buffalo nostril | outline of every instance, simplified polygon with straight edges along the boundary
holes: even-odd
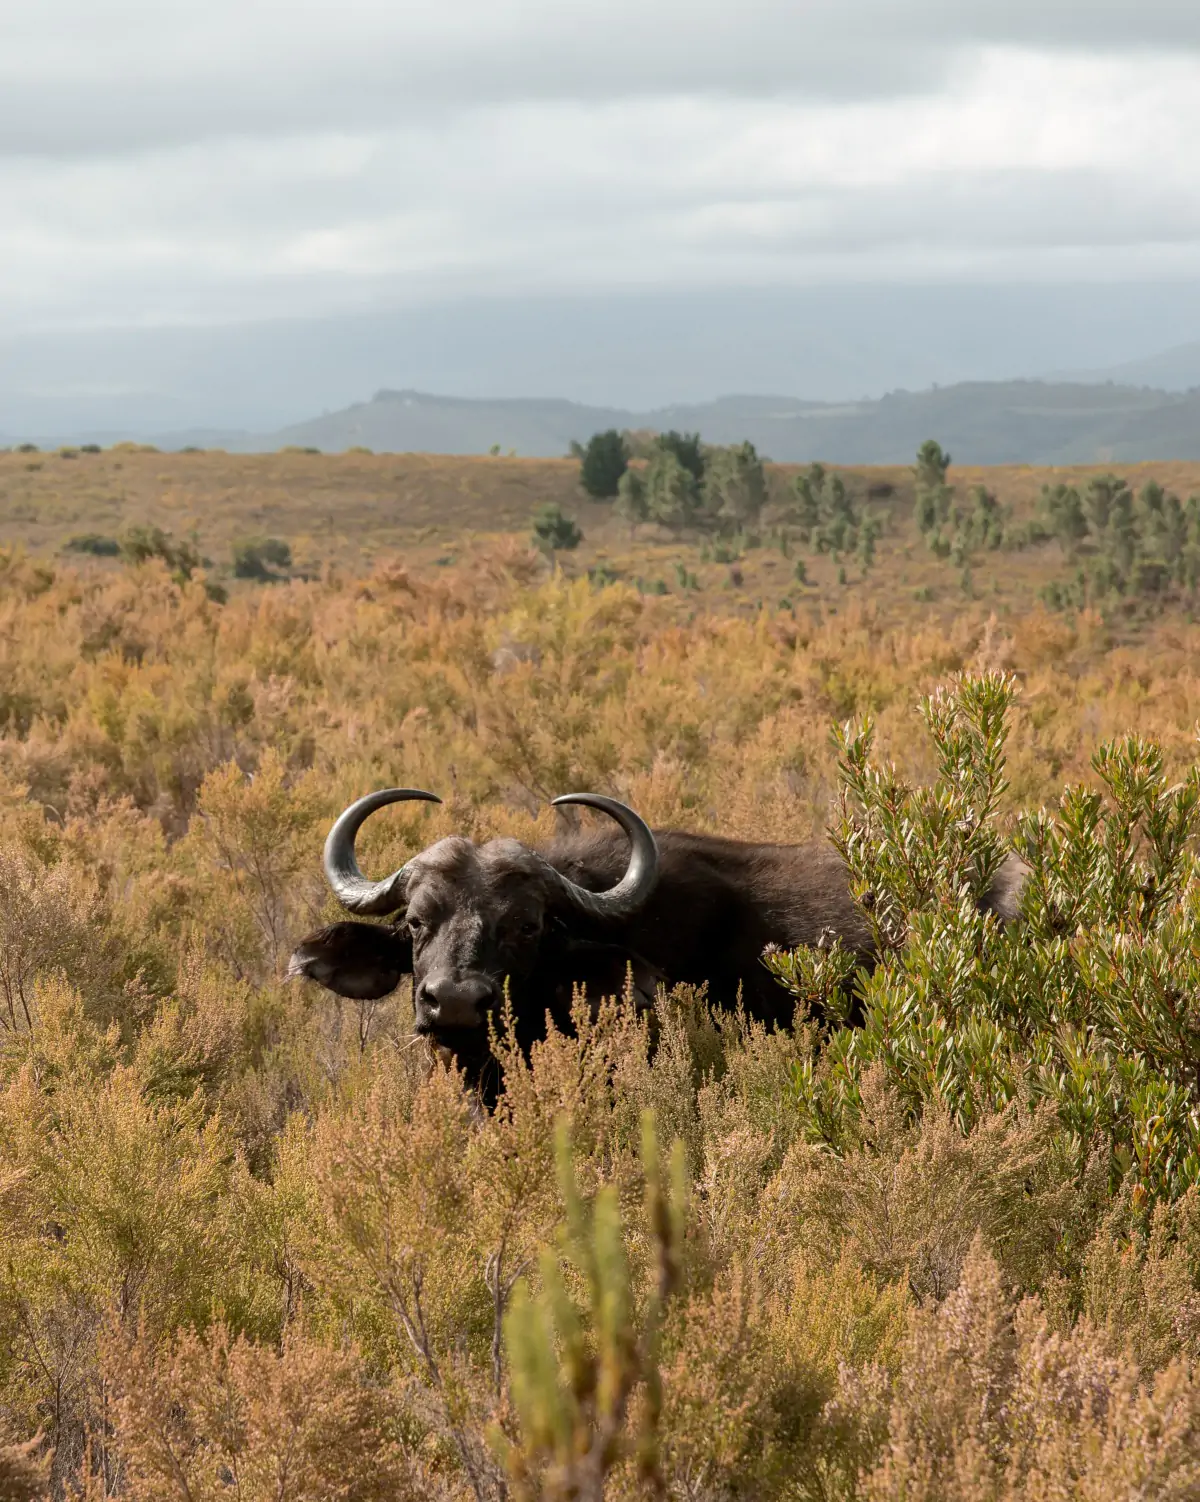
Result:
[[[440,1027],[477,1027],[482,1025],[484,1009],[495,993],[491,983],[481,978],[468,977],[459,979],[439,976],[428,979],[421,988],[419,999],[420,1005],[430,1021]]]

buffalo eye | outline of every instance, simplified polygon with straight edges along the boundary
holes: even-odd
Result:
[[[406,921],[408,930],[410,935],[414,941],[419,940],[424,934],[426,930],[426,925],[424,921],[418,917],[408,917]]]

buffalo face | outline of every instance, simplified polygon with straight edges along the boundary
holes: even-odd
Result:
[[[594,806],[614,818],[631,837],[628,871],[610,892],[593,892],[573,884],[536,852],[509,838],[478,846],[466,838],[443,838],[383,881],[371,882],[358,869],[353,843],[363,820],[375,809],[406,798],[431,795],[391,789],[359,800],[336,823],[326,844],[325,869],[333,891],[345,907],[362,914],[394,915],[392,926],[340,922],[304,939],[293,954],[288,974],[305,976],[344,996],[371,999],[388,994],[406,972],[412,975],[416,1030],[463,1058],[486,1052],[487,1024],[509,990],[516,1011],[551,1008],[564,994],[569,1005],[572,982],[621,990],[628,961],[635,962],[635,984],[653,986],[639,961],[615,945],[579,940],[572,930],[581,918],[591,927],[630,916],[646,903],[657,879],[657,852],[652,834],[635,813],[612,800],[589,794],[557,800]]]
[[[445,1042],[467,1030],[485,1027],[488,1015],[502,1003],[506,980],[517,993],[535,968],[547,916],[548,886],[530,853],[517,842],[504,840],[477,847],[465,839],[444,839],[411,863],[407,880],[404,922],[412,947],[413,996],[417,1031]]]

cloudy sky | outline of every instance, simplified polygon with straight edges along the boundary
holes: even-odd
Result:
[[[44,0],[0,8],[0,341],[148,330],[234,328],[274,319],[334,320],[507,299],[525,302],[868,284],[1142,285],[1200,282],[1200,6],[1188,0],[559,0]],[[1114,360],[1152,351],[1114,348]]]

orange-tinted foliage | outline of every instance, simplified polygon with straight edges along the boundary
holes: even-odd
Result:
[[[445,807],[394,810],[365,830],[363,864],[381,873],[442,833],[548,835],[550,796],[584,787],[625,797],[653,821],[758,838],[799,839],[826,825],[836,778],[829,724],[871,710],[882,747],[915,777],[932,771],[912,710],[919,694],[959,669],[1011,667],[1023,684],[1010,747],[1008,811],[1053,800],[1068,779],[1089,779],[1096,745],[1129,727],[1158,737],[1174,777],[1195,759],[1200,629],[1180,617],[1143,625],[1141,640],[1115,646],[1100,619],[995,612],[989,598],[945,614],[860,600],[829,609],[732,610],[554,575],[511,542],[474,548],[462,565],[408,565],[235,592],[225,605],[156,565],[73,567],[12,553],[0,573],[0,1489],[35,1497],[46,1455],[58,1494],[258,1498],[551,1496],[575,1482],[554,1448],[564,1347],[550,1351],[513,1404],[504,1315],[515,1299],[533,1333],[543,1326],[625,1350],[602,1321],[615,1306],[638,1335],[639,1385],[626,1383],[602,1483],[605,1496],[844,1498],[1191,1497],[1197,1488],[1200,1222],[1193,1193],[1147,1217],[1109,1176],[1066,1160],[1031,1102],[980,1112],[969,1133],[940,1106],[914,1116],[877,1073],[861,1087],[859,1136],[836,1153],[805,1135],[794,1083],[819,1064],[812,1024],[774,1035],[711,1017],[695,996],[665,1001],[653,1045],[644,1020],[617,1005],[509,1066],[502,1107],[488,1119],[412,1044],[407,996],[356,1006],[279,979],[291,941],[333,910],[319,877],[328,820],[355,795],[388,782],[431,787]],[[641,1137],[644,1110],[682,1147],[689,1179],[678,1281],[650,1320],[665,1236]],[[582,1214],[555,1173],[554,1132],[569,1121]],[[578,1234],[558,1287],[541,1257],[574,1213]],[[587,1391],[578,1390],[568,1432],[594,1441]],[[116,454],[103,462],[173,469],[187,458]],[[261,461],[283,478],[328,461],[297,456]]]

